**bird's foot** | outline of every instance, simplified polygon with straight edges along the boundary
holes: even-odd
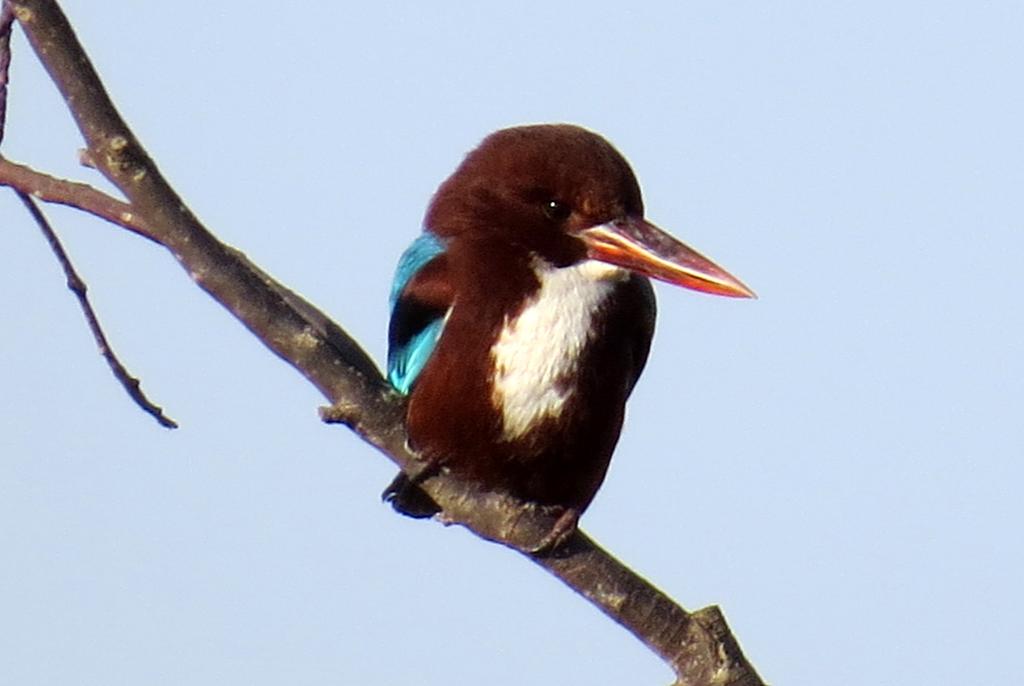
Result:
[[[410,475],[401,471],[386,488],[381,495],[382,500],[390,504],[394,510],[404,515],[415,518],[429,518],[441,512],[441,507],[419,487],[422,482],[438,473],[442,467],[438,459],[429,459],[424,461],[420,469]]]
[[[527,550],[530,555],[539,556],[546,555],[554,552],[567,542],[576,531],[581,513],[576,508],[564,508],[561,512],[551,529],[535,546]]]

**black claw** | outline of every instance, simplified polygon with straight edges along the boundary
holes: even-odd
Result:
[[[395,478],[381,494],[382,500],[390,504],[394,510],[404,515],[415,518],[429,518],[441,512],[440,506],[432,499],[411,479],[404,472],[398,474]]]

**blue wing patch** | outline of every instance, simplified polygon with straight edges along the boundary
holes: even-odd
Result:
[[[433,234],[426,232],[417,238],[401,256],[395,274],[390,295],[391,319],[389,330],[388,379],[394,388],[403,394],[408,394],[415,380],[426,364],[439,338],[445,322],[445,314],[407,304],[401,300],[401,295],[412,278],[428,263],[444,251],[445,245]]]
[[[444,318],[433,321],[407,341],[404,345],[390,350],[388,358],[388,380],[396,390],[405,395],[409,393],[414,382],[428,361],[443,328]]]

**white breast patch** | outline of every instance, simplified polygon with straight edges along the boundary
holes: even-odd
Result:
[[[506,320],[498,339],[491,349],[495,372],[492,400],[503,416],[503,439],[507,441],[522,437],[540,420],[558,416],[575,389],[564,382],[575,370],[579,357],[591,334],[591,320],[616,283],[627,277],[626,270],[600,262],[589,260],[568,268],[557,268],[546,265],[536,267],[541,287],[516,318]]]

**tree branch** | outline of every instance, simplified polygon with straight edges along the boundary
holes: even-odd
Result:
[[[101,355],[107,362],[116,379],[120,382],[134,402],[161,425],[171,429],[177,428],[178,424],[164,414],[162,408],[151,402],[142,391],[139,380],[131,375],[121,362],[110,345],[87,296],[87,286],[75,269],[55,232],[30,195],[20,190],[16,190],[18,195],[38,225],[65,273],[68,287],[76,296]]]
[[[370,358],[351,337],[318,310],[248,261],[240,252],[218,241],[194,216],[164,178],[119,115],[58,5],[50,0],[19,0],[10,3],[32,46],[68,104],[96,166],[127,198],[130,211],[149,237],[166,247],[195,281],[273,351],[300,372],[333,403],[324,412],[324,420],[344,423],[406,471],[417,471],[416,457],[406,449],[403,398],[391,390]],[[675,669],[678,685],[760,685],[760,679],[741,653],[716,607],[689,614],[590,540],[580,531],[548,557],[525,554],[571,587],[644,642]],[[506,496],[488,493],[443,472],[424,481],[421,487],[443,508],[445,522],[463,525],[482,537],[524,551],[543,537],[555,522],[549,514]]]
[[[65,274],[68,287],[75,295],[99,350],[113,374],[136,404],[165,428],[177,428],[178,424],[165,415],[162,409],[150,401],[142,390],[139,380],[131,375],[111,347],[87,295],[87,285],[77,272],[56,233],[33,199],[33,195],[79,206],[83,204],[95,205],[99,213],[106,213],[110,220],[135,230],[129,223],[133,216],[126,205],[85,185],[55,179],[7,161],[0,156],[0,185],[11,185],[43,234]],[[0,143],[3,138],[7,107],[7,87],[11,59],[10,44],[14,13],[10,5],[4,2],[0,10]],[[7,183],[6,176],[20,183]]]
[[[13,9],[4,1],[0,7],[0,144],[3,140],[6,120],[9,67],[11,58],[10,47],[10,39],[14,18]]]
[[[7,186],[18,189],[41,201],[73,207],[87,212],[151,240],[158,242],[144,226],[139,216],[133,212],[131,206],[104,193],[87,184],[54,177],[0,157],[0,186]]]

